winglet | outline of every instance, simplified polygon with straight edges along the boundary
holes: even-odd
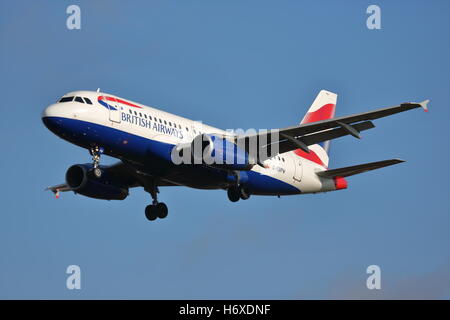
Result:
[[[47,191],[52,191],[54,194],[56,199],[59,199],[60,195],[60,190],[58,188],[52,187],[48,187],[44,190]]]
[[[428,103],[431,101],[428,99],[426,100],[425,100],[419,103],[419,105],[423,108],[425,112],[428,112]]]

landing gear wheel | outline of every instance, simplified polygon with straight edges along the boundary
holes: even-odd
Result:
[[[98,168],[94,168],[93,171],[93,173],[96,178],[101,178],[102,174],[102,170],[101,169],[97,167]]]
[[[146,218],[150,221],[154,221],[158,217],[156,207],[155,205],[147,205],[145,209],[145,214]]]
[[[161,202],[156,205],[156,210],[158,218],[163,219],[167,217],[168,213],[168,208],[165,203]]]
[[[240,198],[240,191],[237,187],[233,186],[232,186],[228,188],[227,193],[228,197],[231,202],[237,202]]]
[[[145,187],[145,191],[149,192],[153,200],[152,204],[147,206],[145,210],[145,214],[148,220],[153,221],[158,218],[163,219],[167,217],[168,213],[168,208],[166,204],[162,202],[158,202],[157,195],[159,191],[157,185],[157,181],[152,181],[152,182],[146,185]]]
[[[100,178],[102,174],[102,172],[99,166],[100,161],[100,157],[104,150],[103,148],[97,146],[90,149],[89,150],[90,153],[92,157],[93,165],[93,173],[96,178]]]
[[[244,186],[240,186],[239,189],[240,198],[243,200],[246,200],[250,198],[250,194],[249,190],[245,187]]]

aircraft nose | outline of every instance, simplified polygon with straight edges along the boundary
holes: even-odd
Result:
[[[58,110],[58,106],[57,104],[53,104],[47,107],[46,107],[42,113],[42,117],[43,119],[47,117],[53,117],[57,116]]]
[[[62,125],[61,112],[61,107],[57,104],[52,104],[43,110],[42,115],[42,120],[45,126],[51,131],[56,133],[57,131],[61,129]]]

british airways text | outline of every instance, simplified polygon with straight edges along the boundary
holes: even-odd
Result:
[[[122,121],[128,122],[142,127],[148,128],[154,131],[174,136],[180,139],[183,139],[183,135],[182,130],[177,129],[160,123],[155,122],[157,121],[152,121],[133,115],[128,114],[122,112],[122,116],[121,114]]]

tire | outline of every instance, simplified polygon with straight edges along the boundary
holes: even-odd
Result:
[[[240,186],[239,191],[240,199],[245,200],[249,199],[250,197],[250,193],[246,187],[242,186]]]
[[[101,178],[102,174],[102,170],[99,168],[95,168],[94,170],[93,168],[93,173],[96,178]]]
[[[158,218],[163,219],[167,217],[168,213],[168,208],[166,204],[162,202],[161,202],[156,205],[156,210]]]
[[[145,214],[146,218],[150,221],[154,221],[158,217],[157,213],[156,206],[152,205],[148,205],[145,209]]]
[[[240,198],[240,193],[238,188],[236,187],[229,187],[227,191],[227,193],[228,197],[231,202],[237,202]]]

